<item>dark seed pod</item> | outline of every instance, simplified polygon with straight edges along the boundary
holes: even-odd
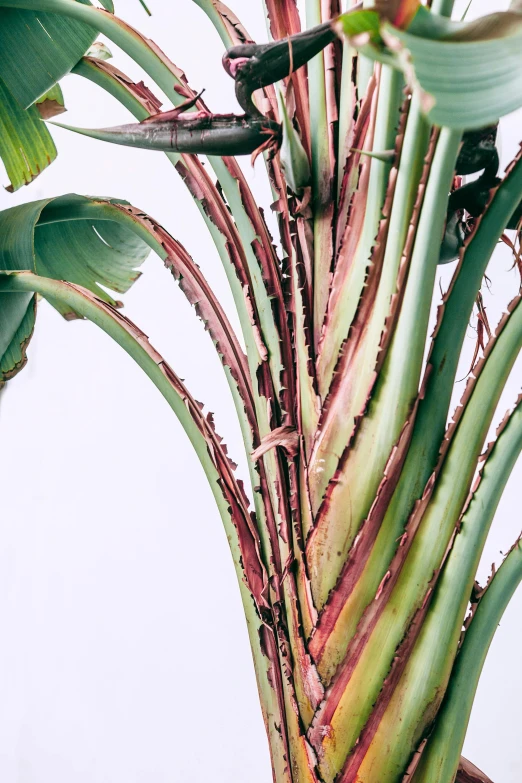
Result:
[[[439,264],[445,264],[453,262],[457,259],[460,249],[463,245],[465,237],[465,232],[461,212],[456,211],[448,214],[443,240],[441,246],[439,258]]]
[[[256,90],[274,83],[284,78],[302,66],[338,37],[328,22],[285,39],[265,44],[244,44],[233,47],[226,52],[223,58],[223,65],[228,74],[236,81],[236,96],[241,106],[247,114],[260,114],[251,99],[252,93]]]
[[[498,153],[496,149],[496,141],[498,124],[477,130],[468,131],[463,134],[463,143],[456,164],[456,173],[459,175],[468,175],[477,172],[494,165],[496,159],[498,165]]]
[[[484,154],[481,159],[481,165],[484,169],[483,173],[477,179],[454,190],[449,197],[446,226],[440,252],[439,263],[448,263],[456,259],[459,251],[463,244],[465,235],[465,213],[474,218],[479,217],[484,211],[490,197],[491,189],[501,182],[497,175],[499,161],[497,149],[493,145],[493,152],[487,156],[489,160],[484,167]],[[484,137],[484,131],[475,132],[475,140],[478,144]],[[471,133],[468,142],[468,162],[471,162]],[[470,167],[466,171],[471,172]]]
[[[473,217],[479,217],[484,211],[489,199],[491,189],[499,184],[500,180],[497,176],[485,178],[483,174],[479,179],[469,183],[456,190],[450,195],[448,207],[448,214],[458,210],[464,210]]]
[[[90,129],[68,128],[87,136],[126,146],[167,152],[171,151],[211,155],[250,155],[260,148],[276,147],[280,144],[281,130],[280,125],[262,116],[254,117],[231,115],[213,115],[202,112],[192,115],[182,115],[173,119],[161,119],[162,115],[157,115],[149,121],[101,129]]]

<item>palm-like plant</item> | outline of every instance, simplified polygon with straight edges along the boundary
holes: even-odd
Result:
[[[51,117],[64,107],[57,81],[71,69],[107,90],[137,117],[139,124],[83,133],[114,142],[164,151],[196,200],[227,273],[243,333],[237,336],[217,298],[188,252],[153,219],[124,201],[70,196],[30,203],[0,213],[1,308],[0,369],[5,381],[22,368],[35,317],[35,291],[69,317],[87,317],[108,333],[134,358],[165,397],[187,432],[212,488],[230,544],[246,617],[276,783],[447,783],[488,779],[460,756],[478,678],[497,622],[522,576],[522,546],[519,539],[485,589],[474,582],[478,564],[497,504],[522,445],[522,409],[519,399],[500,425],[495,443],[483,448],[495,409],[522,342],[522,304],[516,295],[494,333],[489,329],[479,294],[489,258],[500,239],[509,242],[520,266],[518,227],[522,194],[522,164],[518,156],[499,178],[495,126],[502,115],[520,106],[522,17],[516,9],[470,24],[449,22],[452,2],[434,0],[430,11],[414,2],[378,2],[375,9],[343,11],[338,1],[307,0],[305,34],[294,0],[265,0],[273,43],[256,47],[234,14],[218,0],[195,0],[216,26],[227,51],[224,59],[244,115],[212,115],[181,72],[158,48],[114,15],[111,1],[102,10],[75,0],[1,0],[0,120],[4,128],[0,150],[14,189],[31,180],[55,155],[52,138],[38,117]],[[179,378],[101,286],[126,291],[150,248],[163,258],[205,324],[221,358],[235,404],[248,459],[254,511],[214,426]],[[281,253],[276,250],[261,211],[233,154],[264,154],[277,212]],[[129,54],[178,108],[162,114],[155,94],[99,57],[100,47],[81,57],[100,30]],[[448,427],[451,398],[466,328],[475,303],[478,309],[478,347],[464,396]],[[452,281],[442,298],[434,334],[428,339],[428,323],[438,264],[458,259]],[[197,155],[208,154],[216,182]],[[462,176],[476,173],[479,179],[463,187]]]

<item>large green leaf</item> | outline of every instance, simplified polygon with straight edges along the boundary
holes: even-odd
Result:
[[[57,14],[1,7],[0,12],[0,76],[21,106],[25,109],[45,93],[60,79],[67,74],[94,41],[97,33],[93,27]],[[76,0],[84,4],[90,4],[88,0]]]
[[[132,231],[110,219],[99,220],[92,216],[91,206],[104,201],[70,194],[56,199],[43,209],[35,233],[35,273],[55,279],[64,279],[87,288],[114,307],[118,304],[96,283],[106,286],[116,292],[125,293],[140,274],[135,269],[142,264],[149,252],[149,246]]]
[[[28,270],[55,279],[62,279],[79,284],[95,293],[99,298],[113,306],[119,305],[100,285],[117,292],[125,292],[138,276],[136,269],[148,255],[149,247],[135,232],[109,219],[100,220],[93,217],[92,207],[103,201],[70,194],[54,199],[47,199],[22,205],[0,212],[0,270]],[[3,381],[17,372],[25,362],[25,348],[34,327],[34,303],[30,294],[0,294],[0,377]],[[55,307],[67,318],[75,315],[56,302]]]
[[[57,152],[52,138],[46,126],[42,121],[41,114],[37,106],[32,106],[25,110],[21,108],[0,77],[0,156],[5,166],[7,174],[11,183],[7,190],[14,191],[29,183],[56,158]]]
[[[414,71],[414,89],[421,89],[423,106],[430,120],[436,125],[467,129],[477,128],[492,124],[500,118],[522,106],[522,26],[518,25],[512,34],[501,37],[475,41],[430,40],[391,27],[386,25],[383,32],[389,44],[398,47],[399,58],[407,74],[411,63]]]
[[[407,30],[401,30],[387,22],[383,22],[378,33],[376,12],[341,15],[336,23],[337,28],[368,56],[392,64],[403,70],[414,89],[420,93],[425,113],[434,124],[459,129],[479,128],[494,123],[501,117],[522,106],[522,14],[515,10],[495,13],[469,23],[451,21],[420,7]]]

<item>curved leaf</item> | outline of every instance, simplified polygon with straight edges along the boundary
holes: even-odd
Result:
[[[0,270],[27,270],[57,279],[65,279],[89,289],[104,301],[114,306],[119,305],[100,285],[106,286],[114,291],[125,292],[138,276],[136,269],[149,254],[148,245],[132,231],[110,220],[84,219],[79,211],[97,200],[71,194],[60,198],[43,200],[22,205],[0,212]],[[2,295],[0,297],[0,367],[3,380],[15,374],[25,363],[25,348],[34,327],[34,305],[29,294]],[[56,303],[58,310],[66,317],[75,316]]]
[[[402,69],[413,88],[419,92],[425,113],[433,124],[459,129],[479,128],[491,124],[522,105],[522,15],[516,11],[498,12],[468,23],[451,21],[420,6],[406,29],[400,29],[385,21],[379,27],[379,16],[376,10],[342,14],[335,22],[336,29],[350,39],[352,45],[363,50],[365,55]],[[380,20],[390,19],[390,14],[380,14]],[[411,8],[405,18],[411,18]]]
[[[35,298],[29,293],[18,293],[6,296],[0,293],[0,368],[1,372],[0,381],[4,381],[16,374],[26,363],[25,348],[32,334],[35,317]],[[0,212],[0,269],[15,269],[33,268],[34,250],[34,229],[43,208],[49,201],[45,200],[27,204]]]
[[[431,40],[385,25],[382,32],[389,47],[397,52],[404,71],[408,74],[415,89],[420,90],[423,105],[429,119],[436,125],[467,129],[478,128],[494,123],[500,118],[522,106],[522,24],[513,34],[488,40],[473,41]]]

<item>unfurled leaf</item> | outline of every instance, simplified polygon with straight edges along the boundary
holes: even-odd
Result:
[[[97,33],[94,28],[61,15],[10,8],[0,8],[0,75],[13,96],[23,108],[27,108],[46,92],[69,71],[83,55],[95,39]]]
[[[139,275],[136,271],[148,254],[150,247],[132,231],[108,219],[96,219],[96,205],[103,201],[70,194],[54,199],[47,199],[22,205],[0,212],[0,270],[28,270],[46,277],[76,283],[92,291],[99,298],[113,306],[119,305],[100,285],[117,292],[125,292]],[[23,293],[9,294],[0,294],[0,368],[2,381],[14,374],[25,364],[25,348],[34,327],[35,308],[31,295]],[[65,311],[56,303],[57,309],[66,317],[74,317],[74,313]]]
[[[119,293],[125,293],[140,274],[136,270],[149,254],[149,246],[133,232],[111,220],[96,218],[96,205],[106,200],[92,199],[72,194],[56,198],[43,209],[35,231],[34,245],[35,255],[35,272],[42,276],[66,280],[83,286],[111,305],[117,306],[117,302],[102,289],[101,285]]]
[[[434,124],[459,129],[473,129],[496,123],[498,119],[522,106],[522,14],[515,10],[495,13],[471,22],[456,22],[433,13],[419,5],[415,13],[411,14],[413,6],[400,15],[400,21],[394,27],[388,20],[394,18],[393,14],[370,11],[359,11],[342,14],[335,23],[336,29],[350,39],[352,45],[362,49],[364,54],[403,70],[411,86],[420,93],[424,112]]]
[[[508,13],[510,34],[506,34],[504,14],[494,14],[496,23],[492,23],[486,39],[483,27],[475,28],[476,39],[471,32],[443,40],[435,40],[422,37],[384,25],[383,37],[390,48],[396,52],[404,70],[416,90],[420,91],[423,107],[430,120],[436,125],[467,129],[478,128],[495,123],[498,119],[522,106],[522,16]]]
[[[56,158],[57,152],[52,138],[42,119],[38,106],[30,106],[27,110],[23,110],[0,78],[0,156],[5,166],[10,183],[7,189],[12,192],[28,184]]]

